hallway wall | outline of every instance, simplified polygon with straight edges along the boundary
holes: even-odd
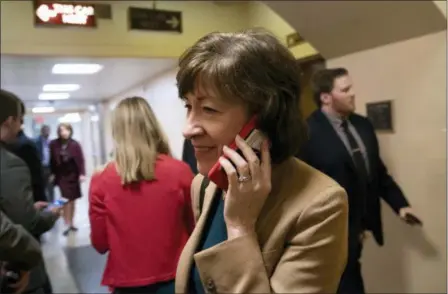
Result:
[[[380,249],[371,239],[367,242],[363,260],[364,272],[368,293],[446,293],[447,224],[446,179],[446,54],[446,31],[326,61],[328,67],[344,66],[348,69],[354,80],[358,113],[366,114],[365,104],[370,101],[393,100],[393,110],[395,133],[378,133],[382,157],[390,172],[401,186],[416,211],[422,218],[424,225],[423,229],[409,227],[399,220],[387,205],[383,206],[386,246]]]
[[[107,106],[111,111],[119,101],[124,98],[134,96],[140,96],[147,99],[156,115],[164,131],[167,135],[173,154],[176,158],[181,158],[182,154],[183,140],[182,131],[186,118],[186,110],[183,103],[178,97],[176,83],[176,78],[177,68],[174,68],[143,84],[125,93],[123,93],[109,101]],[[111,133],[111,125],[110,121],[112,112],[107,112],[105,118],[105,128],[106,136],[105,144],[107,153],[111,152],[113,148],[113,143]]]

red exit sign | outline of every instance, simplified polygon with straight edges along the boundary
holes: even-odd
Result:
[[[61,26],[94,27],[96,27],[95,5],[75,2],[65,2],[47,1],[35,0],[34,2],[35,10],[34,8],[35,16],[35,24],[41,26],[50,26],[54,27]]]

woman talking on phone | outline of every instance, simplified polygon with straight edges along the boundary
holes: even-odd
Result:
[[[114,293],[160,293],[172,294],[174,290],[174,279],[179,256],[194,226],[194,222],[191,204],[190,189],[193,175],[189,165],[171,157],[168,143],[150,106],[143,98],[133,97],[122,100],[113,112],[112,131],[114,142],[114,159],[92,177],[89,195],[89,214],[91,226],[91,241],[94,248],[100,253],[109,252],[103,277],[102,284],[114,289]]]
[[[294,157],[306,137],[306,129],[300,110],[299,70],[294,56],[272,35],[262,30],[250,30],[238,33],[212,33],[200,39],[180,57],[177,78],[179,96],[184,100],[187,110],[187,122],[183,135],[193,143],[199,171],[192,184],[193,206],[197,222],[195,229],[183,251],[178,266],[176,280],[176,293],[335,293],[346,262],[348,209],[345,191],[333,180]],[[249,135],[250,145],[243,137]],[[260,149],[259,157],[253,149]],[[250,132],[253,126],[259,130]]]

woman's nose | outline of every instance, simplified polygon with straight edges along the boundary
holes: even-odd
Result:
[[[183,130],[183,135],[186,139],[190,139],[193,137],[203,134],[203,130],[198,124],[187,121],[187,122]]]

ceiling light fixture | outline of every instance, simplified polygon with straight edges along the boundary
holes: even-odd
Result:
[[[81,121],[81,117],[79,113],[67,113],[63,116],[58,118],[58,121],[61,123],[76,123]]]
[[[35,107],[33,108],[32,109],[32,113],[51,113],[55,111],[55,108],[53,107]]]
[[[80,87],[80,85],[76,84],[47,84],[43,86],[43,91],[46,92],[58,92],[75,91],[79,89]]]
[[[38,98],[40,100],[64,100],[69,98],[71,96],[67,93],[41,93]]]
[[[81,74],[94,74],[102,70],[103,66],[99,64],[55,64],[52,69],[52,73],[55,74],[74,74],[72,75]]]

